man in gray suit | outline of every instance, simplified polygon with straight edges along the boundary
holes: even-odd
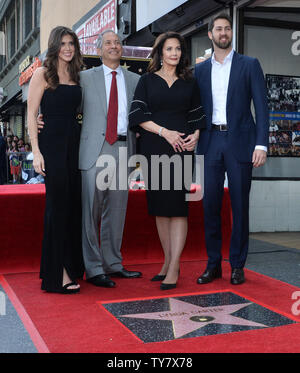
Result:
[[[135,153],[136,138],[134,133],[128,130],[128,111],[140,76],[128,71],[120,66],[122,47],[119,37],[112,30],[105,30],[97,39],[97,50],[102,60],[102,66],[81,72],[81,82],[83,97],[83,121],[81,135],[79,155],[79,167],[82,172],[82,213],[83,227],[82,231],[83,251],[87,281],[97,286],[114,287],[115,283],[109,276],[128,278],[140,277],[142,273],[126,270],[122,264],[121,248],[128,196],[128,188],[120,188],[120,183],[124,185],[124,170],[119,170],[119,153],[124,154],[126,147],[128,152],[128,158]],[[107,121],[112,89],[116,89],[117,101],[117,133],[114,141],[108,140]],[[106,162],[109,158],[113,160],[108,167]],[[114,79],[117,88],[111,88]],[[100,237],[99,242],[99,225],[101,220]],[[125,176],[127,186],[128,169]],[[119,180],[119,176],[123,173],[123,180]],[[116,188],[112,187],[116,184]]]
[[[82,173],[82,236],[83,254],[87,281],[97,286],[114,287],[116,283],[110,279],[109,275],[126,278],[133,278],[142,276],[140,272],[126,270],[122,264],[121,248],[128,198],[128,178],[129,168],[119,170],[119,160],[127,150],[128,159],[135,153],[136,141],[135,133],[128,131],[128,111],[140,76],[125,69],[120,66],[120,60],[122,53],[122,47],[119,37],[111,30],[105,30],[97,39],[97,50],[103,64],[99,67],[94,68],[81,72],[80,80],[82,89],[82,102],[83,120],[80,143],[79,156],[79,167]],[[113,101],[117,101],[116,125],[117,129],[116,137],[113,143],[107,135],[107,120],[109,109],[112,80],[115,79],[117,95]],[[42,114],[38,116],[39,129],[43,128]],[[107,160],[110,166],[105,167]],[[99,224],[100,226],[100,242],[99,239]]]

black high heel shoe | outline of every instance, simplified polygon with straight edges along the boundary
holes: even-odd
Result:
[[[156,275],[149,281],[163,281],[166,277],[166,275]]]
[[[161,283],[160,288],[162,290],[168,290],[176,288],[177,284],[177,282],[175,283]],[[178,270],[178,277],[179,279],[180,270]]]
[[[161,283],[160,288],[162,290],[168,290],[176,288],[177,284],[178,283]]]

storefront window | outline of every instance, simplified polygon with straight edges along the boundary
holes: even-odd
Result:
[[[211,43],[209,37],[208,39],[207,26],[205,29],[196,34],[191,37],[191,63],[192,67],[196,62],[196,58],[205,56],[204,55],[206,50],[211,48]]]
[[[300,157],[300,144],[299,140],[300,134],[300,106],[299,102],[300,92],[300,85],[299,56],[295,55],[294,50],[295,41],[293,37],[295,30],[272,27],[267,27],[248,25],[244,26],[245,38],[244,51],[246,55],[257,57],[261,64],[266,77],[268,96],[270,118],[269,139],[270,144],[269,149],[269,156],[282,157]],[[256,40],[260,40],[259,44]]]
[[[21,31],[21,14],[20,5],[20,1],[17,1],[16,8],[16,15],[17,31],[17,49],[19,49],[21,45],[22,36]]]
[[[14,54],[16,50],[16,35],[15,31],[16,27],[15,22],[15,13],[13,13],[8,20],[7,30],[8,38],[8,55],[10,59]]]
[[[34,3],[34,27],[37,27],[40,23],[40,19],[39,21],[40,14],[41,0],[35,0]]]
[[[270,27],[266,27],[245,25],[244,32],[245,32],[244,47],[244,54],[258,58],[262,66],[264,73],[286,75],[300,75],[299,67],[300,57],[293,53],[295,48],[294,47],[296,41],[293,37],[295,30],[291,29],[285,29]]]
[[[21,47],[24,40],[29,35],[33,28],[33,23],[37,25],[39,14],[40,0],[16,0],[12,1],[10,7],[5,16],[2,20],[2,24],[0,28],[6,34],[3,34],[5,38],[5,53],[1,54],[0,61],[0,71],[4,67],[5,63],[8,63],[12,57],[19,49]],[[2,43],[0,39],[1,45],[2,47]],[[6,27],[4,26],[6,23]]]
[[[33,0],[24,0],[23,4],[24,10],[24,19],[23,17],[24,23],[24,34],[25,38],[28,36],[33,27],[32,22],[33,24]]]
[[[243,15],[243,37],[239,46],[243,54],[258,58],[266,78],[266,83],[268,95],[269,113],[269,142],[268,161],[265,166],[253,170],[253,177],[260,179],[270,178],[283,180],[293,178],[299,178],[299,169],[298,165],[300,153],[300,107],[299,103],[300,91],[300,72],[299,68],[300,56],[300,30],[299,13],[295,14],[287,8],[269,10],[268,12],[247,8]]]
[[[4,26],[3,22],[0,26],[0,71],[1,71],[6,63],[6,59],[5,42],[5,35],[4,30]]]

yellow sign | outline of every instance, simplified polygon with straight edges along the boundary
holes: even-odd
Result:
[[[21,74],[32,62],[32,56],[27,56],[22,62],[19,66],[19,74]]]

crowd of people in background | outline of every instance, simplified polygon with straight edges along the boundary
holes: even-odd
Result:
[[[31,152],[31,147],[30,143],[25,143],[24,139],[19,137],[15,135],[8,135],[4,137],[0,133],[0,137],[2,138],[1,146],[0,165],[0,184],[7,184],[11,183],[15,184],[21,182],[21,177],[22,163],[26,160],[28,156]]]

